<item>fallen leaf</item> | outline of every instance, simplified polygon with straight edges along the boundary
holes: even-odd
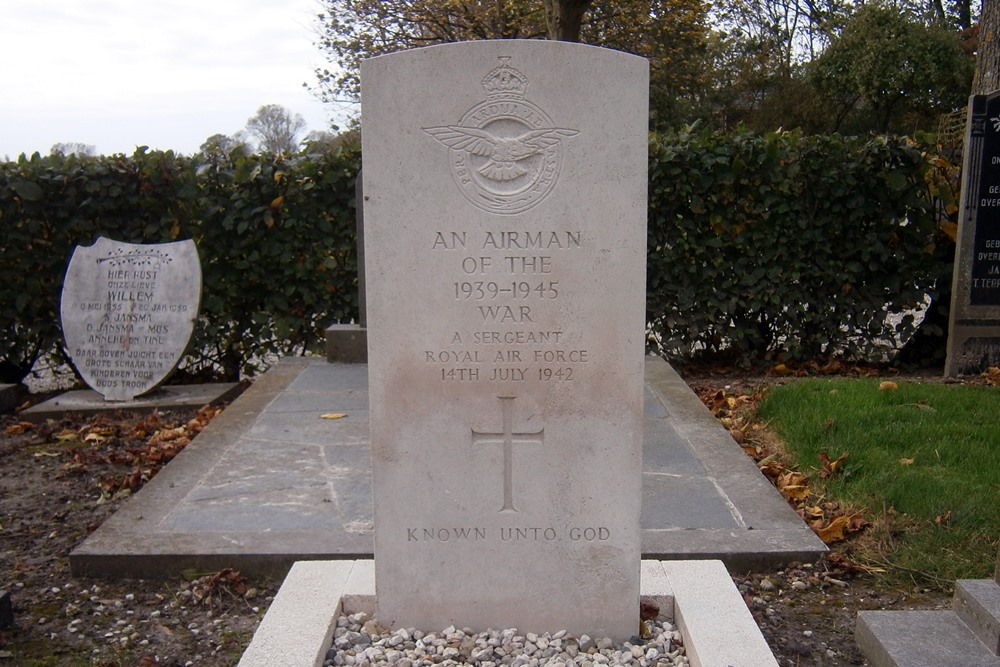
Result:
[[[936,516],[934,520],[936,525],[940,527],[944,527],[949,521],[952,515],[952,511],[948,511],[943,514]]]
[[[816,533],[825,544],[831,544],[844,540],[844,532],[849,524],[848,518],[844,516],[839,516],[830,521],[826,526],[815,529]]]
[[[78,435],[75,431],[67,429],[62,431],[54,436],[57,440],[64,441],[69,441],[78,440]]]
[[[805,485],[808,481],[808,476],[804,473],[793,471],[787,471],[779,478],[778,483],[779,487],[790,486],[796,486]]]
[[[825,544],[829,545],[846,539],[846,535],[852,533],[860,531],[870,525],[861,515],[864,510],[849,516],[843,515],[834,517],[825,526],[819,521],[811,523],[810,526]]]
[[[9,435],[19,435],[34,428],[34,424],[27,422],[18,422],[7,427],[6,432]]]
[[[916,459],[912,458],[901,458],[898,462],[902,465],[913,465]]]
[[[186,436],[187,432],[184,426],[159,430],[150,438],[149,443],[151,445],[159,444],[180,439]]]
[[[45,457],[58,458],[60,455],[56,453],[42,451],[34,453],[34,457],[37,458]]]
[[[325,413],[320,416],[321,419],[325,419],[332,420],[341,419],[347,417],[347,414],[341,413]]]
[[[899,388],[896,382],[889,381],[882,381],[879,385],[879,391],[895,391]]]
[[[815,519],[821,519],[825,513],[823,509],[818,506],[804,506],[801,510],[804,515],[810,518]]]
[[[790,485],[779,488],[779,490],[787,499],[800,501],[804,500],[808,497],[810,492],[808,486],[796,485]]]
[[[821,464],[820,476],[824,478],[833,478],[842,468],[844,463],[849,456],[849,452],[843,453],[840,457],[835,460],[831,461],[827,452],[821,452],[817,455],[820,460]]]

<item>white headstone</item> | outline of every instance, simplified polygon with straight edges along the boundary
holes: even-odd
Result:
[[[153,390],[169,376],[187,348],[198,312],[201,292],[201,268],[194,242],[190,240],[163,244],[132,244],[100,238],[91,247],[77,246],[70,261],[64,281],[61,303],[61,321],[68,354],[85,382],[109,401],[126,401]]]
[[[559,42],[510,40],[442,45],[374,58],[361,65],[370,389],[375,505],[375,553],[378,619],[389,625],[436,629],[452,624],[479,629],[515,626],[525,631],[571,630],[626,639],[638,629],[645,296],[648,68],[645,59],[595,47]]]

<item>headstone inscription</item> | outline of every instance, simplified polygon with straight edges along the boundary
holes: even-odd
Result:
[[[394,627],[514,627],[539,632],[563,629],[625,639],[638,628],[644,344],[648,66],[645,59],[594,47],[558,42],[509,40],[441,45],[373,58],[362,64],[362,95],[370,408],[373,457],[377,617]]]
[[[970,98],[965,148],[957,251],[954,269],[948,350],[945,372],[947,376],[978,373],[991,366],[1000,364],[1000,90],[989,95],[974,95]]]
[[[198,312],[201,293],[201,268],[195,244],[190,240],[161,244],[134,244],[115,241],[101,237],[91,246],[76,246],[67,270],[61,298],[61,321],[68,354],[85,382],[109,401],[127,401],[153,390],[171,374],[187,348]]]

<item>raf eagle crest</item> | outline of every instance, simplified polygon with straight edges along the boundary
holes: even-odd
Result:
[[[534,207],[548,195],[556,183],[562,163],[561,142],[578,134],[577,130],[554,127],[552,121],[540,108],[524,99],[528,81],[522,73],[507,64],[508,57],[501,57],[502,64],[493,70],[483,79],[482,84],[487,93],[487,100],[470,109],[457,124],[423,128],[425,132],[449,148],[453,175],[464,196],[474,205],[488,212],[502,214],[516,214]]]

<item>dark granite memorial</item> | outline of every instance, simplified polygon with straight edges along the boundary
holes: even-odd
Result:
[[[968,124],[964,155],[961,216],[959,222],[958,248],[955,264],[946,375],[975,374],[1000,363],[1000,90],[989,95],[975,95],[970,98]]]

